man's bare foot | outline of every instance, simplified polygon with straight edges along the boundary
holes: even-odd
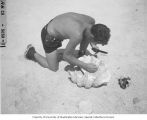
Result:
[[[27,46],[27,48],[24,55],[26,59],[30,60],[35,61],[35,59],[34,55],[36,52],[34,47],[30,44]]]

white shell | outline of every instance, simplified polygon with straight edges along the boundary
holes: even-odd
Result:
[[[80,87],[84,86],[83,76],[82,75],[78,75],[77,80],[77,86]]]
[[[106,66],[102,61],[97,58],[96,58],[93,56],[84,56],[78,59],[86,63],[93,63],[97,65],[98,67],[98,71],[95,73],[90,73],[82,69],[82,70],[84,73],[84,74],[80,71],[74,70],[76,71],[69,71],[69,74],[71,78],[71,81],[76,84],[77,84],[78,87],[86,87],[84,88],[88,89],[92,87],[97,87],[103,84],[105,84],[109,83],[109,81],[111,77],[111,75]]]

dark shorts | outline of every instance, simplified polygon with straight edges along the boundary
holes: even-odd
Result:
[[[47,27],[48,23],[42,30],[41,32],[41,36],[43,47],[46,53],[50,53],[54,51],[58,48],[62,46],[62,41],[56,38],[52,35],[50,35],[47,31]]]

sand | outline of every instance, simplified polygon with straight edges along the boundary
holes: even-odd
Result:
[[[52,113],[77,114],[81,113],[84,107],[87,109],[90,107],[91,111],[86,113],[101,114],[107,114],[105,113],[114,114],[140,114],[147,113],[147,93],[146,95],[147,87],[147,42],[145,33],[147,28],[145,23],[147,14],[145,11],[145,0],[94,0],[90,1],[80,0],[74,0],[74,2],[67,0],[53,0],[43,0],[45,1],[37,0],[7,0],[7,47],[1,49],[1,81],[2,85],[1,94],[1,105],[2,109],[1,112],[6,114],[21,114],[46,113],[50,114]],[[44,51],[41,43],[40,32],[43,26],[51,19],[57,15],[69,11],[81,13],[89,15],[95,18],[97,23],[102,23],[107,25],[111,30],[111,38],[108,45],[100,48],[108,52],[108,55],[99,54],[99,57],[105,61],[111,73],[111,78],[110,82],[107,86],[103,86],[99,88],[86,89],[77,87],[75,84],[71,83],[68,78],[68,74],[64,69],[68,63],[64,62],[61,62],[59,71],[55,72],[50,71],[31,61],[24,59],[23,55],[27,45],[32,43],[40,54],[44,55]],[[131,77],[130,86],[125,89],[120,88],[118,84],[118,79],[121,77]],[[85,106],[85,103],[79,104],[83,101],[86,101],[89,106]],[[63,44],[63,48],[66,46],[68,39]]]

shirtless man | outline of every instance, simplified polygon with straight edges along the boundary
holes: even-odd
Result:
[[[106,45],[107,44],[110,37],[110,29],[106,26],[102,24],[95,24],[95,20],[91,17],[86,15],[76,13],[68,12],[70,13],[65,13],[57,16],[53,19],[42,29],[41,34],[42,41],[43,47],[45,51],[46,57],[41,56],[38,52],[36,52],[34,47],[32,45],[28,45],[27,49],[25,53],[25,57],[30,60],[32,60],[39,63],[42,67],[47,68],[53,71],[57,71],[59,66],[59,61],[64,60],[73,65],[79,66],[79,67],[84,69],[89,72],[92,73],[96,72],[98,68],[97,69],[96,65],[90,63],[88,64],[81,61],[74,55],[75,49],[78,44],[80,44],[79,55],[81,56],[85,54],[89,43],[92,47],[92,48],[96,47],[96,44]],[[66,39],[70,39],[66,47],[62,52],[62,58],[60,53],[59,55],[59,51],[58,48],[62,46],[62,41]]]

